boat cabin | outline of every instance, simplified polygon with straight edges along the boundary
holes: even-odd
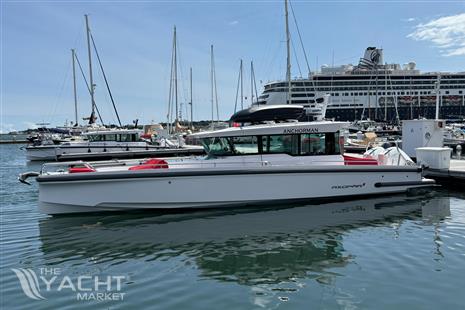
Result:
[[[342,122],[336,122],[323,121],[319,122],[308,122],[278,123],[265,124],[242,127],[233,127],[216,131],[199,133],[192,135],[201,140],[205,150],[210,157],[218,157],[229,156],[285,154],[293,156],[340,155],[342,151],[340,139],[340,129],[348,126],[348,123]]]
[[[105,131],[97,131],[84,133],[83,136],[88,139],[89,142],[136,142],[140,141],[140,137],[141,131],[139,130],[107,130]]]

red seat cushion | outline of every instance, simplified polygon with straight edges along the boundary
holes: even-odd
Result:
[[[346,155],[343,155],[345,165],[378,165],[378,164],[377,160],[370,158],[362,158],[354,157]]]
[[[82,173],[91,172],[95,172],[96,170],[90,167],[86,166],[84,167],[70,167],[68,170],[69,173]]]
[[[164,160],[153,158],[148,160],[147,160],[142,163],[139,165],[131,167],[127,170],[140,170],[153,169],[157,169],[168,168],[168,163]]]

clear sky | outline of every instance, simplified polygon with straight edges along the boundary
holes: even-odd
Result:
[[[194,82],[194,116],[196,120],[210,119],[210,44],[214,44],[220,117],[226,119],[233,113],[239,64],[239,59],[243,58],[247,69],[253,59],[259,92],[263,82],[285,78],[285,60],[284,1],[1,1],[1,59],[2,131],[25,129],[39,122],[50,122],[54,125],[62,125],[65,121],[74,119],[70,48],[76,48],[78,56],[87,73],[87,62],[84,14],[89,14],[92,31],[123,123],[130,123],[137,118],[143,123],[157,122],[166,120],[169,87],[172,34],[173,25],[177,25],[180,65],[180,102],[189,102],[188,68],[193,67]],[[414,60],[421,71],[465,71],[465,1],[301,1],[293,0],[292,4],[312,70],[323,64],[356,64],[367,46],[378,46],[384,48],[384,61],[402,64]],[[94,56],[96,100],[105,122],[117,122]],[[295,25],[291,14],[290,19],[294,47],[292,76],[300,76],[297,59],[303,75],[307,72]],[[80,117],[88,116],[91,104],[82,77],[78,75],[78,96]],[[250,93],[249,70],[245,72],[245,92]]]

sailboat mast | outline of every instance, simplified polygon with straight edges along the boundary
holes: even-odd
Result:
[[[255,97],[257,101],[257,105],[258,103],[258,95],[256,83],[255,74],[254,72],[253,61],[251,61],[251,73],[253,81],[253,85],[255,92]]]
[[[89,71],[90,90],[91,100],[92,110],[90,122],[91,124],[94,123],[95,108],[94,91],[94,87],[92,69],[91,44],[90,46],[90,28],[89,23],[88,16],[86,13],[85,17],[86,25],[87,40],[88,50]]]
[[[289,30],[288,13],[288,0],[285,0],[285,16],[286,36],[286,40],[287,60],[287,66],[286,77],[288,85],[287,102],[288,104],[291,103],[291,69],[290,48],[290,34]]]
[[[78,123],[78,116],[77,97],[76,79],[75,66],[75,49],[71,49],[72,58],[72,62],[73,80],[73,84],[74,100],[75,124],[77,127]]]
[[[244,109],[243,104],[243,97],[244,99],[243,94],[243,61],[241,58],[240,63],[240,81],[241,85],[240,83],[241,95],[241,110]]]
[[[213,129],[214,119],[214,89],[213,78],[214,80],[213,73],[213,45],[211,45],[210,53],[211,59],[210,58],[211,66],[210,74],[211,84],[211,125]]]
[[[253,63],[251,60],[251,62],[251,66],[250,79],[251,84],[250,88],[251,92],[251,100],[250,102],[252,107],[253,102],[254,92],[253,86],[254,84]]]
[[[190,108],[191,120],[190,125],[191,131],[193,128],[193,96],[192,79],[192,67],[190,67]]]
[[[173,49],[174,47],[174,81],[175,101],[175,110],[176,114],[175,121],[175,125],[176,127],[179,121],[178,119],[179,115],[178,96],[178,92],[177,73],[177,45],[176,30],[176,26],[174,26]]]

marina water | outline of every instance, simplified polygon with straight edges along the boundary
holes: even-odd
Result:
[[[174,213],[146,213],[83,215],[51,217],[37,212],[38,188],[34,181],[31,186],[21,185],[16,178],[20,172],[40,169],[40,163],[27,163],[21,145],[1,145],[1,309],[99,308],[104,309],[132,308],[179,309],[295,309],[300,308],[351,309],[374,309],[410,308],[421,309],[463,309],[465,302],[465,190],[440,188],[422,196],[403,195],[295,206],[291,205],[247,208],[229,210]]]

